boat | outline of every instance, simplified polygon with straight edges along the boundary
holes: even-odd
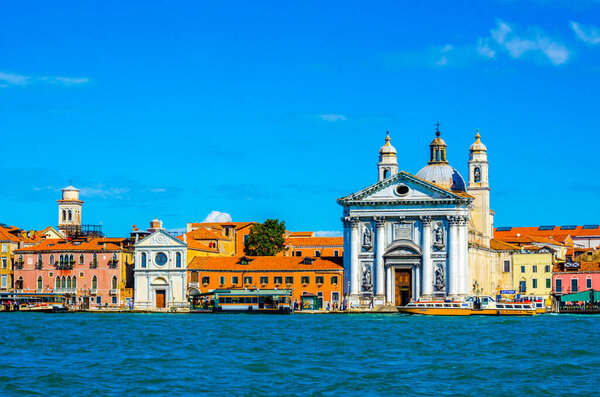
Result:
[[[236,289],[218,289],[209,292],[191,295],[190,298],[190,313],[252,313],[275,314],[293,314],[292,298],[292,290],[284,290]]]
[[[537,314],[535,305],[531,303],[513,302],[496,302],[492,297],[486,296],[471,296],[462,301],[453,301],[449,302],[443,301],[436,301],[426,302],[412,301],[405,306],[400,306],[396,308],[400,313],[428,315],[465,316],[479,315],[498,316],[528,316]]]

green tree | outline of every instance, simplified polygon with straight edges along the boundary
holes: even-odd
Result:
[[[255,224],[251,229],[244,247],[245,254],[251,256],[273,256],[285,249],[285,241],[284,237],[285,229],[285,222],[274,219],[267,219],[263,224]]]

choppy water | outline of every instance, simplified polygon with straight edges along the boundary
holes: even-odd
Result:
[[[538,395],[596,394],[599,385],[600,355],[597,332],[600,328],[600,316],[550,315],[520,318],[475,317],[471,318],[391,315],[303,315],[281,316],[255,315],[92,314],[88,313],[58,314],[0,313],[0,395],[137,395],[141,394],[286,395],[429,395],[436,394],[525,396]]]

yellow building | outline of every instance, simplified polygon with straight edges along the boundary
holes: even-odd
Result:
[[[14,282],[13,277],[13,250],[18,248],[18,241],[16,238],[0,229],[0,291],[12,291]]]
[[[513,264],[513,282],[517,293],[524,297],[540,297],[545,300],[550,296],[552,289],[552,270],[554,262],[554,252],[547,249],[541,249],[536,252],[528,251],[514,253],[512,258]]]

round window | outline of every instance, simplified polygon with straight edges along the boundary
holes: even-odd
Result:
[[[165,265],[167,261],[167,256],[163,253],[161,252],[157,254],[155,258],[155,261],[157,265],[161,266]]]
[[[408,186],[404,185],[400,185],[396,187],[396,192],[397,194],[402,196],[407,194],[409,193],[409,189]]]

